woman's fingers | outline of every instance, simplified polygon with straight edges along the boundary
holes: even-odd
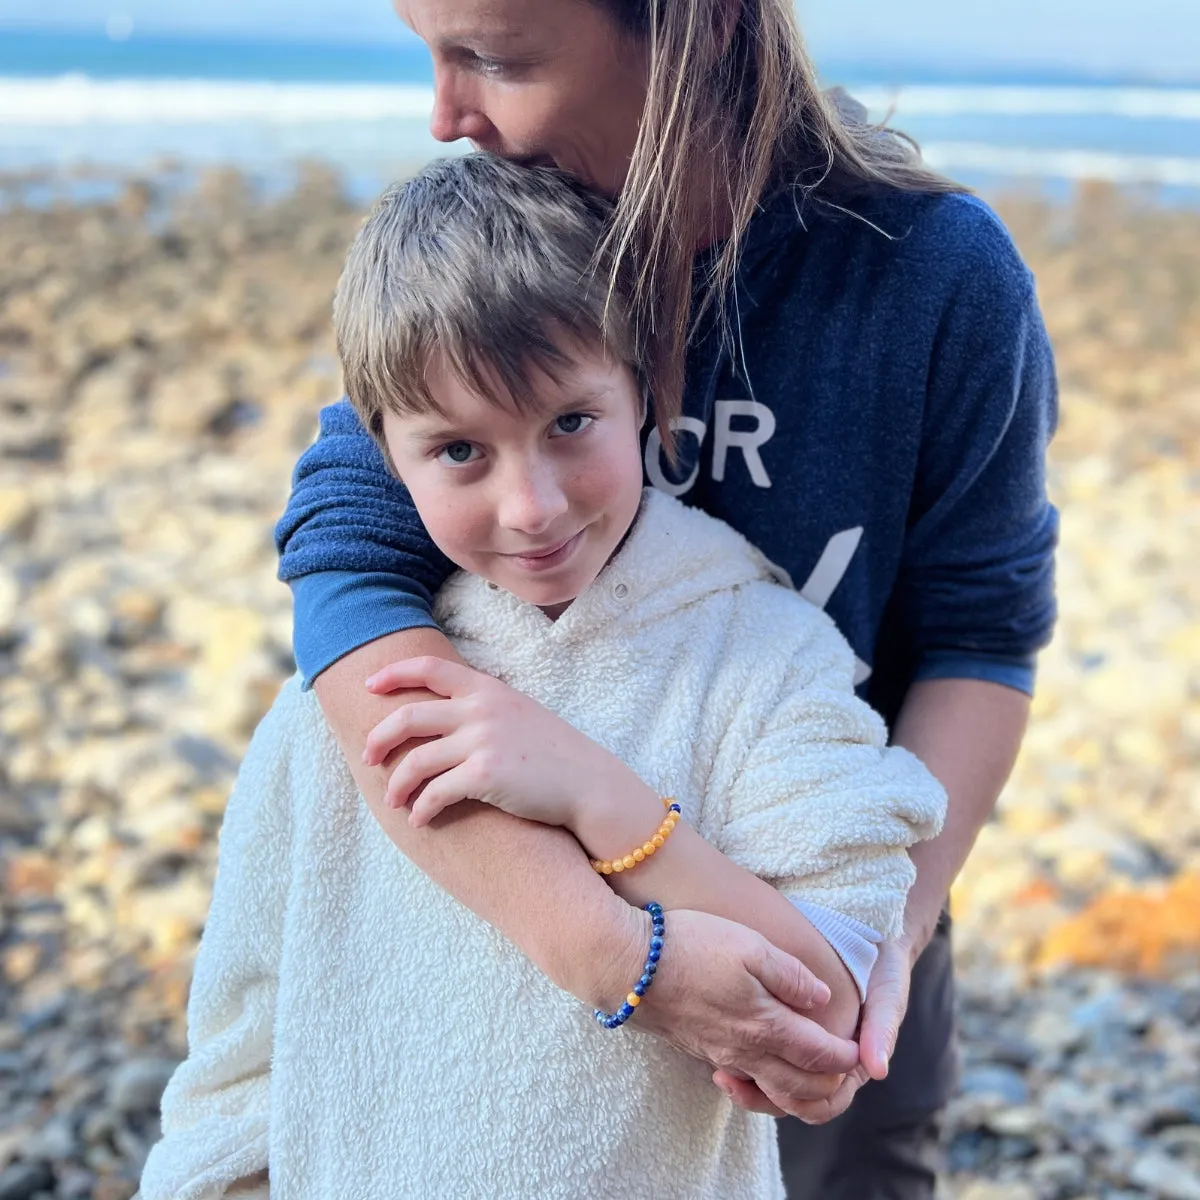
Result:
[[[470,667],[430,655],[400,661],[387,665],[366,680],[366,688],[374,694],[386,694],[399,690],[424,688],[444,697],[454,697],[464,694],[488,678]]]
[[[783,1004],[794,1010],[804,1011],[827,1003],[831,995],[829,987],[796,958],[780,950],[764,939],[761,953],[748,965],[753,973],[770,993]]]
[[[847,1110],[860,1087],[871,1078],[865,1068],[861,1065],[843,1077],[839,1086],[830,1097],[799,1104],[789,1114],[809,1124],[817,1125],[827,1123]]]
[[[389,807],[398,808],[407,805],[422,785],[458,767],[466,758],[469,752],[452,736],[437,738],[411,750],[392,772],[385,794],[385,800]],[[411,824],[418,825],[427,823],[428,817],[421,819],[427,808],[416,808],[432,784],[428,784],[423,792],[413,802],[413,813],[417,818]]]
[[[713,1083],[728,1095],[735,1104],[747,1111],[765,1114],[774,1117],[782,1117],[788,1114],[770,1101],[758,1086],[753,1081],[723,1070],[716,1070],[713,1075]]]
[[[408,741],[419,738],[444,736],[453,732],[461,725],[465,716],[460,701],[442,700],[416,701],[399,708],[380,721],[368,734],[362,758],[363,763],[370,766],[379,765],[396,749]]]

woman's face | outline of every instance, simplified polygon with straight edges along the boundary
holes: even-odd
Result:
[[[625,33],[602,6],[592,0],[393,0],[398,16],[428,45],[434,65],[435,100],[430,129],[438,140],[448,142],[467,137],[477,149],[524,162],[558,166],[597,191],[613,197],[623,184],[635,142],[647,88],[647,53],[637,39]]]

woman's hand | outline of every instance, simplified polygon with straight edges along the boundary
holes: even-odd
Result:
[[[368,735],[363,762],[377,766],[402,744],[419,739],[426,741],[409,752],[392,773],[385,797],[392,808],[411,803],[410,825],[425,826],[442,810],[466,798],[481,801],[528,820],[571,828],[589,793],[642,787],[636,776],[617,758],[544,707],[492,677],[465,666],[434,657],[405,660],[383,668],[367,681],[367,689],[376,694],[423,687],[444,699],[413,702],[386,717]]]
[[[803,1116],[838,1094],[846,1076],[858,1067],[858,1045],[829,1033],[806,1014],[826,1002],[830,991],[803,964],[744,926],[698,911],[672,910],[666,913],[666,940],[655,983],[627,1028],[657,1035],[680,1050],[719,1069],[714,1079],[744,1108]],[[594,999],[599,1005],[607,1005],[628,989],[629,980],[614,980]],[[757,1083],[758,1094],[749,1082],[735,1088],[731,1083],[748,1077]],[[644,958],[645,940],[636,950]]]

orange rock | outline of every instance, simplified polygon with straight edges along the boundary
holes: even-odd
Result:
[[[1117,890],[1098,897],[1081,912],[1051,929],[1043,940],[1037,962],[1044,967],[1067,965],[1107,968],[1130,973],[1160,975],[1200,965],[1200,874],[1179,875],[1167,885],[1139,890]]]
[[[1053,902],[1059,899],[1060,895],[1059,890],[1047,879],[1036,879],[1020,890],[1013,897],[1013,904],[1024,907]]]
[[[47,898],[53,897],[61,877],[61,867],[46,855],[37,851],[29,851],[17,855],[10,859],[4,873],[4,890],[7,895],[18,897]]]

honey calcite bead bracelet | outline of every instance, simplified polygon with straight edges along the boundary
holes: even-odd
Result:
[[[681,807],[672,797],[666,797],[663,802],[668,811],[666,816],[656,831],[648,840],[625,855],[611,860],[590,860],[593,870],[604,875],[609,875],[632,869],[662,848],[681,817]]]

